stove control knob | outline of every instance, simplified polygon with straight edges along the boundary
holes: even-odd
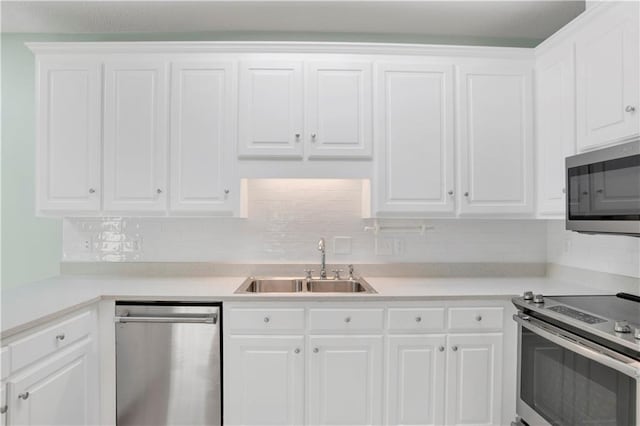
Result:
[[[631,332],[631,328],[628,324],[628,322],[623,320],[624,321],[615,321],[614,326],[614,328],[615,332],[622,333],[629,333]]]
[[[524,300],[529,301],[533,299],[533,292],[531,291],[526,291],[525,293],[524,291],[523,298]]]
[[[541,304],[544,303],[544,298],[542,294],[537,294],[533,296],[533,302],[537,304]]]
[[[634,338],[638,340],[640,340],[640,328],[635,328],[634,333]]]

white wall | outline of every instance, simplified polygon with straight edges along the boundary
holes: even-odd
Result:
[[[623,236],[587,235],[565,230],[565,223],[561,220],[550,220],[547,226],[547,262],[568,266],[640,278],[640,238]]]
[[[519,262],[546,263],[546,222],[537,220],[432,220],[427,222],[436,228],[423,234],[385,233],[376,238],[371,231],[365,231],[361,211],[362,185],[360,180],[249,180],[248,219],[192,218],[177,219],[161,218],[66,219],[63,224],[63,261],[194,261],[244,263],[302,263],[319,261],[316,243],[321,236],[327,240],[327,263],[433,262],[438,263],[479,262]],[[351,254],[335,254],[332,239],[337,236],[351,237]]]

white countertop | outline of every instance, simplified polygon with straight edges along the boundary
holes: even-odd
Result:
[[[369,277],[365,278],[378,293],[356,295],[304,293],[241,294],[233,294],[246,277],[134,277],[112,276],[80,276],[70,275],[48,279],[2,291],[1,311],[1,337],[6,337],[48,320],[58,315],[98,301],[103,298],[138,300],[232,301],[319,300],[353,301],[358,300],[398,301],[461,298],[508,298],[528,290],[547,295],[570,294],[605,294],[610,292],[570,282],[543,277],[449,278],[431,277],[417,278]]]

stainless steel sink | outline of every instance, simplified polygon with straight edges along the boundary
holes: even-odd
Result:
[[[351,293],[356,294],[377,293],[363,278],[345,279],[311,279],[291,277],[248,277],[234,293],[239,294],[262,293]]]

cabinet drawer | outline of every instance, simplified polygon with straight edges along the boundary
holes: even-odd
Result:
[[[390,331],[440,331],[445,328],[445,315],[444,308],[393,308],[388,310],[389,326]]]
[[[92,322],[91,319],[91,312],[85,312],[76,316],[34,333],[9,345],[11,354],[10,360],[12,372],[17,370],[37,360],[73,343],[89,335],[91,331]]]
[[[230,330],[233,332],[250,332],[274,330],[281,331],[296,331],[303,330],[305,325],[304,309],[258,309],[234,309],[230,310]]]
[[[449,308],[449,330],[478,330],[501,329],[503,326],[503,307],[462,307],[458,308]]]
[[[310,331],[326,331],[331,332],[338,331],[342,332],[349,331],[372,331],[380,333],[383,328],[383,309],[311,309],[309,315]]]

